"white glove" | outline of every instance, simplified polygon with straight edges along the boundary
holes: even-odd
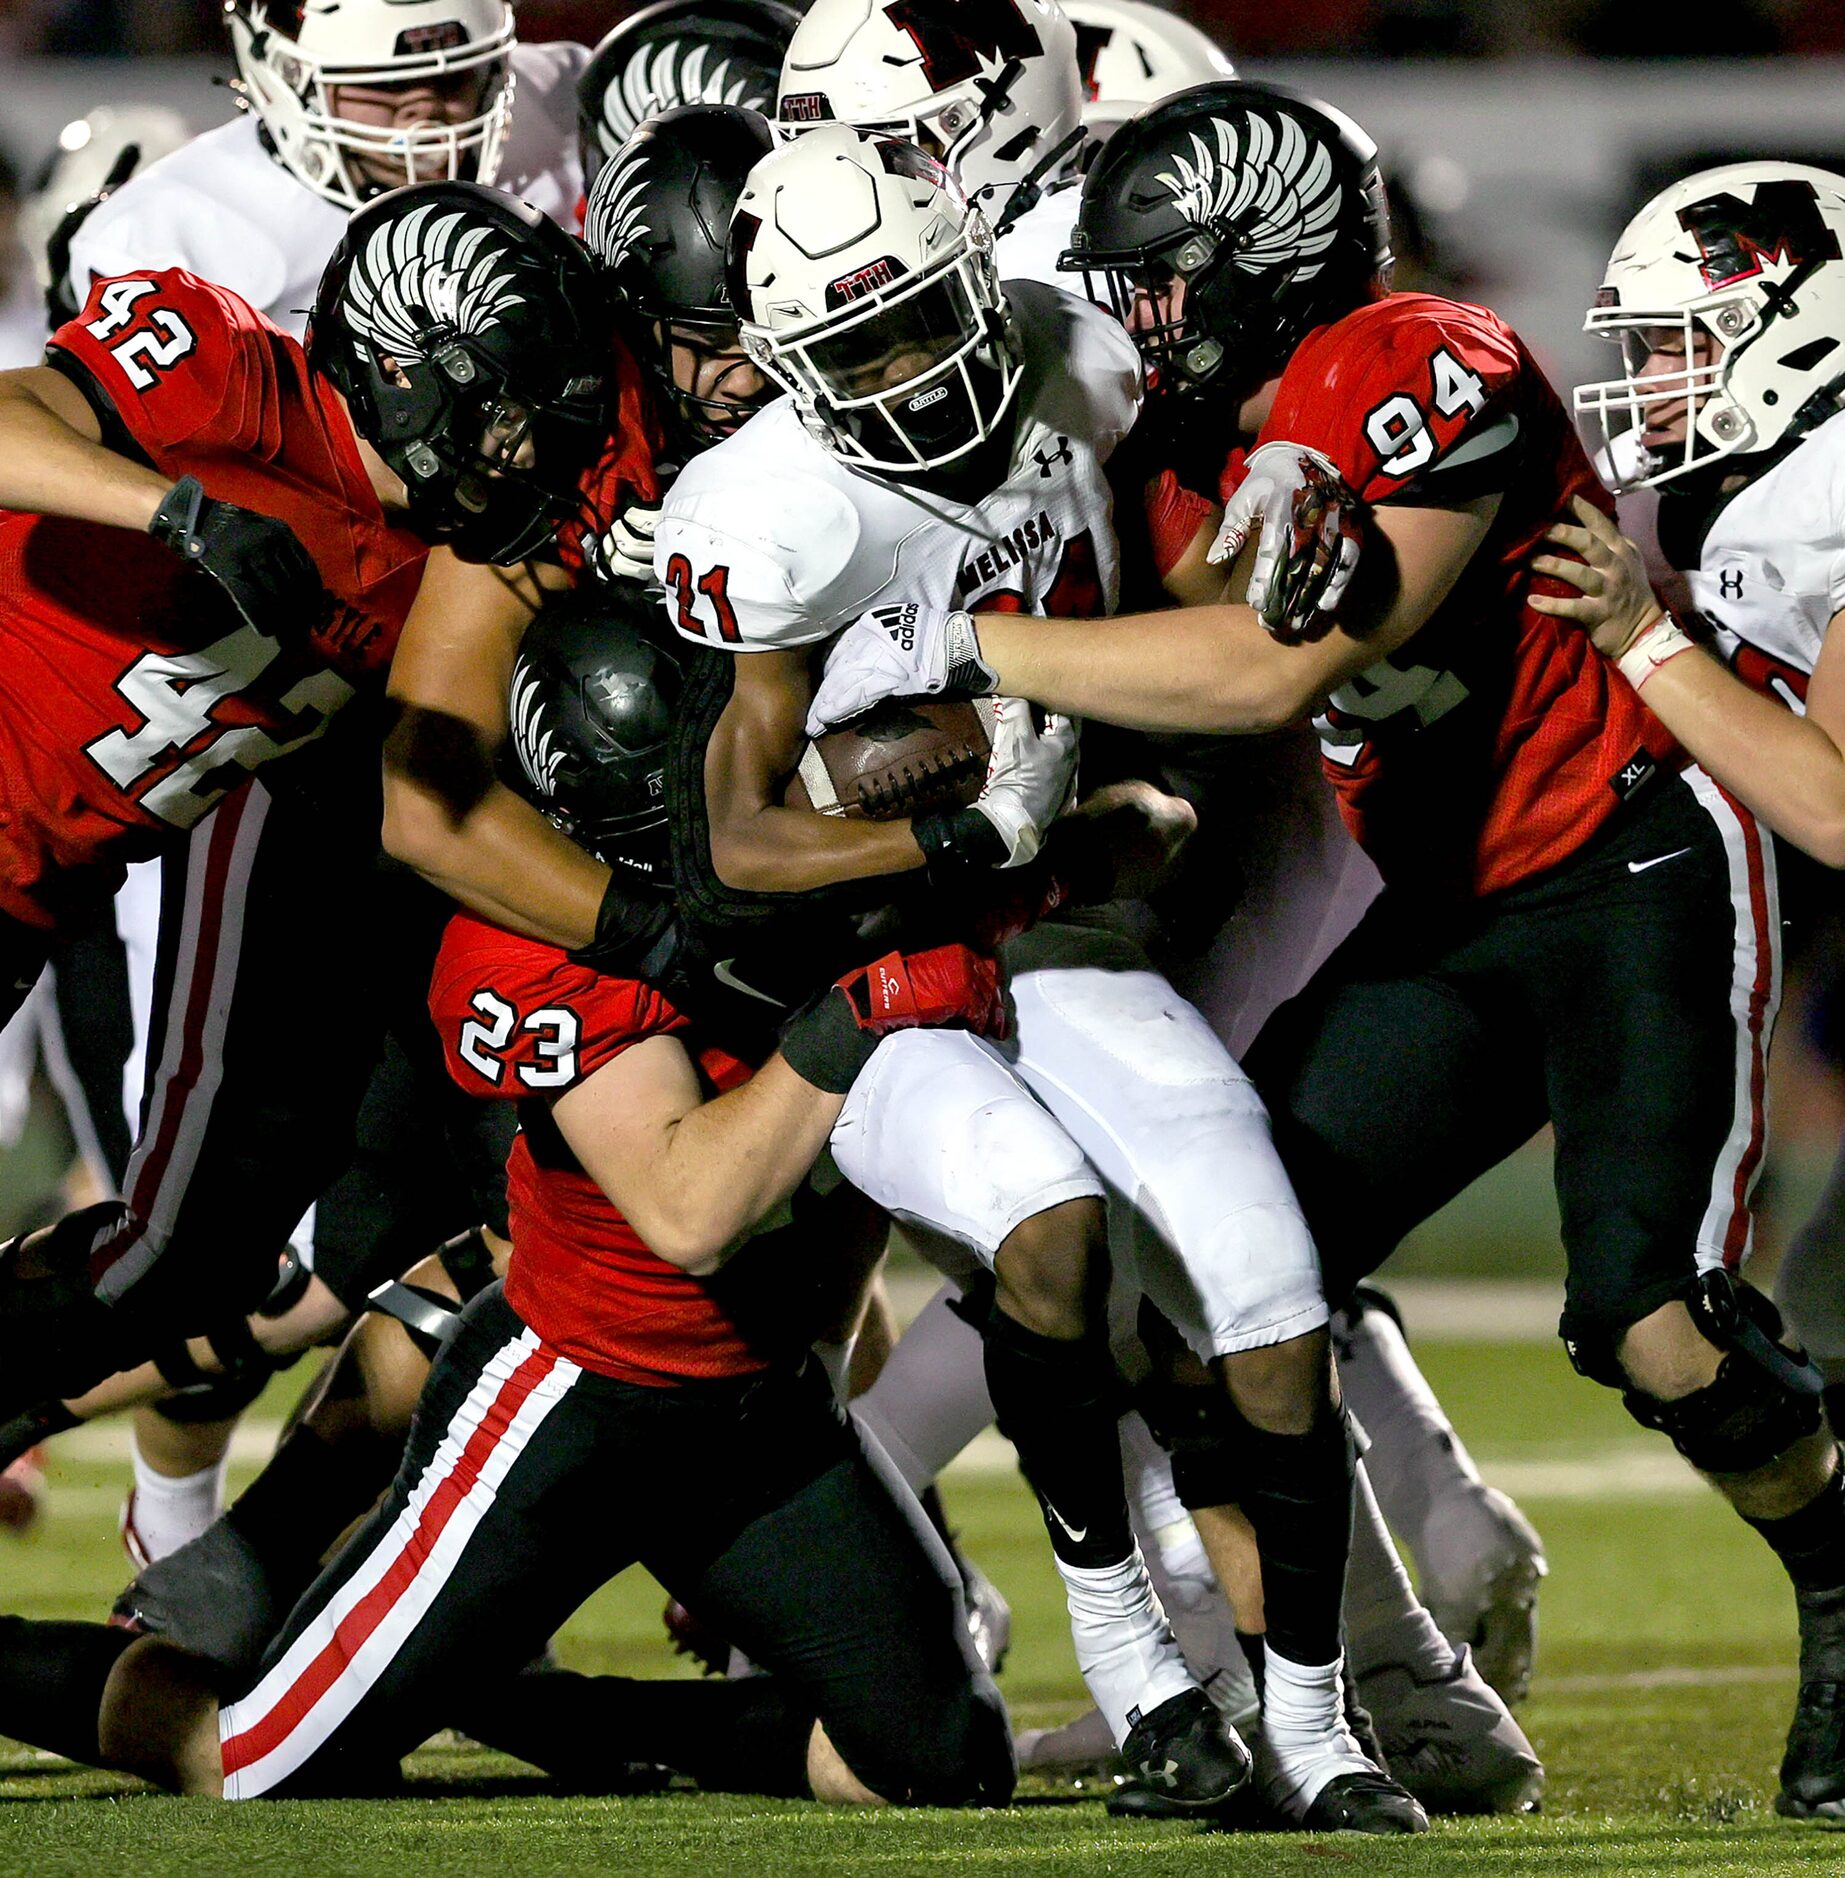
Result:
[[[933,695],[950,690],[972,697],[992,694],[998,679],[982,658],[973,618],[967,613],[906,603],[881,606],[862,615],[834,641],[805,723],[810,738],[855,717],[885,697]]]
[[[1223,522],[1206,558],[1211,565],[1222,564],[1239,554],[1259,521],[1260,536],[1246,597],[1273,637],[1291,643],[1324,636],[1360,557],[1359,503],[1335,464],[1319,451],[1283,441],[1262,445],[1247,458],[1247,474],[1226,505]]]
[[[604,578],[634,580],[647,585],[654,582],[654,560],[653,537],[663,510],[632,502],[617,515],[612,526],[601,538],[598,571]]]
[[[986,783],[972,807],[992,824],[1007,847],[1003,867],[1023,866],[1036,856],[1045,831],[1068,804],[1075,787],[1079,734],[1077,721],[1057,714],[1038,713],[1023,699],[986,697],[978,705],[989,732],[991,747]]]

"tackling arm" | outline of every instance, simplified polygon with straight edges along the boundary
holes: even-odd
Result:
[[[83,394],[62,372],[40,365],[0,373],[0,508],[146,531],[173,485],[169,478],[102,445],[100,423]]]
[[[820,1090],[797,1075],[778,1054],[744,1085],[707,1101],[689,1053],[676,1038],[659,1035],[636,1044],[555,1101],[552,1115],[580,1163],[660,1258],[698,1274],[714,1272],[752,1226],[792,1193],[816,1160],[843,1105],[843,1097]]]
[[[1270,635],[1251,606],[1230,601],[1100,621],[1044,620],[1021,615],[982,615],[978,623],[981,657],[997,676],[997,689],[1058,711],[1155,731],[1250,733],[1275,730],[1306,715],[1336,688],[1402,646],[1438,610],[1485,537],[1502,499],[1494,493],[1452,508],[1382,506],[1375,511],[1366,559],[1333,629],[1313,643],[1283,643]]]
[[[389,690],[400,709],[384,753],[385,847],[471,911],[513,931],[573,950],[592,941],[610,872],[495,777],[494,760],[508,733],[507,694],[519,640],[543,596],[532,575],[472,564],[439,547],[431,555],[393,661]]]

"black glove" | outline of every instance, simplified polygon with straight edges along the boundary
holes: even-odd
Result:
[[[266,636],[280,640],[305,636],[329,617],[333,606],[311,556],[287,522],[206,496],[198,479],[189,475],[178,480],[158,508],[148,528],[148,534],[209,574],[245,622]]]

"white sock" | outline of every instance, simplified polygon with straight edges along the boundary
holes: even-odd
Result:
[[[1455,1653],[1417,1597],[1383,1520],[1365,1461],[1357,1465],[1353,1534],[1344,1594],[1344,1616],[1347,1650],[1355,1677],[1362,1679],[1382,1667],[1399,1664],[1424,1681],[1446,1675],[1453,1667]]]
[[[870,1430],[913,1491],[920,1492],[996,1417],[986,1390],[983,1344],[979,1332],[948,1307],[960,1295],[957,1286],[945,1284],[899,1338],[875,1384],[853,1402],[853,1414]]]
[[[1481,1476],[1419,1367],[1396,1323],[1382,1310],[1366,1309],[1353,1321],[1341,1314],[1335,1334],[1339,1350],[1339,1378],[1347,1405],[1363,1425],[1373,1447],[1373,1487],[1389,1527],[1415,1550],[1433,1513],[1448,1496],[1479,1492]]]
[[[146,1462],[136,1441],[132,1450],[135,1485],[133,1518],[135,1530],[150,1560],[158,1560],[201,1535],[222,1512],[228,1453],[216,1463],[191,1475],[172,1477],[158,1472]]]
[[[1236,1636],[1233,1614],[1217,1582],[1197,1528],[1176,1494],[1169,1455],[1157,1444],[1139,1413],[1130,1412],[1120,1422],[1121,1448],[1133,1519],[1156,1593],[1165,1608],[1188,1667],[1228,1722],[1239,1729],[1252,1722],[1260,1708],[1254,1678]]]
[[[1298,1819],[1331,1780],[1345,1773],[1377,1771],[1358,1746],[1345,1721],[1341,1687],[1342,1657],[1320,1666],[1299,1665],[1278,1654],[1271,1645],[1265,1652],[1265,1666],[1260,1773],[1265,1796],[1279,1809]]]
[[[1123,1744],[1135,1720],[1197,1684],[1186,1666],[1137,1545],[1127,1559],[1112,1567],[1082,1568],[1055,1561],[1064,1582],[1079,1670],[1118,1747]]]

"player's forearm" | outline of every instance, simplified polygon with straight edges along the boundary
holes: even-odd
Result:
[[[909,830],[909,821],[878,822],[771,807],[737,813],[721,821],[714,817],[711,829],[712,862],[721,882],[744,891],[794,893],[843,882],[873,878],[919,869],[925,860]]]
[[[1654,671],[1643,688],[1643,700],[1716,782],[1735,794],[1770,828],[1829,867],[1845,868],[1845,753],[1821,725],[1799,716],[1748,686],[1702,648],[1681,652]]]
[[[1265,632],[1251,607],[1223,603],[1112,619],[1050,620],[1021,615],[981,615],[977,620],[982,658],[998,675],[998,692],[1031,700],[1049,709],[1142,730],[1242,734],[1275,730],[1303,716],[1323,695],[1314,647],[1280,645]]]
[[[46,399],[59,393],[37,389],[45,379],[56,379],[71,399],[81,400],[73,387],[43,367],[0,374],[0,508],[145,531],[172,485],[171,480],[91,440]]]
[[[539,813],[496,781],[472,804],[461,804],[406,776],[386,772],[384,847],[472,913],[509,930],[570,950],[587,944],[595,936],[598,912],[611,871],[547,822]]]
[[[806,1083],[777,1055],[744,1086],[692,1108],[668,1129],[663,1148],[642,1178],[631,1167],[610,1169],[615,1187],[605,1187],[655,1254],[696,1274],[717,1271],[748,1233],[795,1192],[825,1145],[845,1099]]]

